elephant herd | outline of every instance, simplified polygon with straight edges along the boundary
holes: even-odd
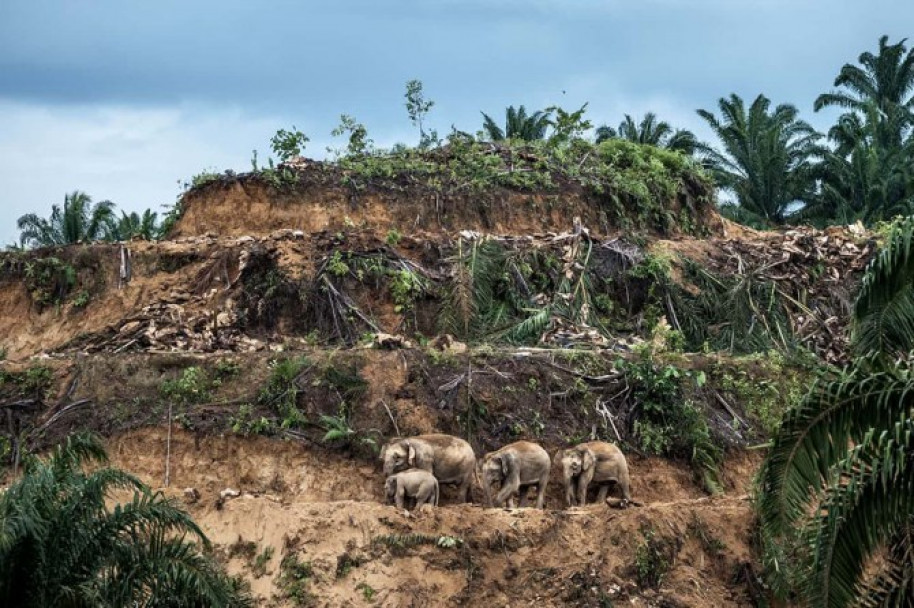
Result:
[[[382,448],[380,455],[385,478],[386,499],[402,510],[408,500],[415,501],[415,509],[427,504],[438,506],[439,484],[456,485],[458,502],[467,502],[472,481],[480,477],[487,507],[515,506],[515,496],[520,495],[520,508],[526,505],[529,489],[536,487],[536,508],[543,508],[546,488],[553,464],[561,468],[567,506],[585,505],[588,488],[593,484],[599,487],[598,502],[604,502],[611,484],[619,485],[625,506],[631,502],[629,474],[626,459],[616,445],[599,441],[586,442],[558,452],[553,462],[544,448],[534,442],[518,441],[486,454],[478,463],[474,451],[468,442],[453,436],[442,434],[428,434],[392,440]]]

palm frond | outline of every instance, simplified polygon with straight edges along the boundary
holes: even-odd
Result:
[[[909,410],[902,413],[899,420],[882,431],[869,430],[837,468],[842,481],[832,484],[820,509],[821,515],[814,520],[807,535],[813,555],[812,567],[807,578],[806,593],[815,605],[842,608],[857,600],[866,560],[908,523],[914,510],[914,425]],[[900,583],[914,575],[914,562],[909,562],[901,571]]]
[[[864,276],[854,308],[854,344],[858,353],[864,354],[876,352],[889,357],[914,350],[914,250],[914,215],[898,221],[893,225],[886,242],[877,256],[872,259]]]
[[[894,371],[874,372],[866,366],[842,373],[838,378],[826,378],[815,384],[801,404],[786,415],[760,474],[762,495],[759,504],[761,523],[772,536],[785,536],[806,513],[809,505],[829,482],[831,468],[847,457],[850,441],[861,438],[872,428],[891,428],[903,413],[909,414],[914,403],[914,380],[905,374]]]

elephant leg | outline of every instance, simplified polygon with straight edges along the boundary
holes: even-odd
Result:
[[[404,506],[405,488],[400,484],[397,489],[395,500],[396,509],[401,510],[405,507]]]
[[[548,482],[548,476],[541,479],[537,485],[537,492],[536,508],[540,509],[544,509],[545,495]]]
[[[579,506],[585,506],[587,497],[588,481],[582,477],[579,481],[577,485],[577,498]]]
[[[519,507],[524,508],[527,506],[529,490],[529,486],[520,486],[518,491],[520,500],[519,501]]]
[[[469,502],[469,492],[472,480],[472,472],[466,475],[458,487],[457,496],[457,503],[464,503]]]
[[[609,486],[606,482],[600,485],[597,499],[597,503],[602,503],[605,501],[608,494]]]
[[[575,506],[575,494],[574,490],[575,488],[573,480],[569,480],[565,485],[565,498],[567,507],[571,507]]]

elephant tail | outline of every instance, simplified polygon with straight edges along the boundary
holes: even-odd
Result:
[[[434,507],[438,507],[439,503],[440,491],[439,485],[436,481],[435,487],[434,498]]]

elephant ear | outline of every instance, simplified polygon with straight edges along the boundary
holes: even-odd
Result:
[[[407,458],[407,462],[410,467],[415,467],[416,453],[416,449],[411,442],[407,443],[408,451]]]
[[[582,460],[582,470],[586,471],[590,469],[594,466],[595,462],[595,458],[592,451],[588,449],[583,450],[579,450]]]

